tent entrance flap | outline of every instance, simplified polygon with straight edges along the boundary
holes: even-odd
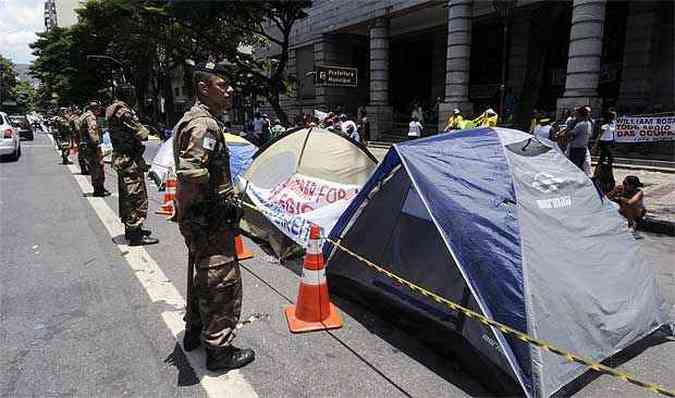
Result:
[[[481,312],[463,276],[455,263],[431,217],[404,168],[395,168],[393,173],[382,177],[381,183],[367,195],[368,199],[363,208],[342,233],[341,244],[382,267],[409,281],[452,301]],[[327,269],[330,286],[339,292],[371,304],[371,308],[386,307],[389,317],[393,313],[388,302],[394,302],[398,310],[414,319],[425,318],[422,324],[435,323],[447,333],[452,331],[456,336],[444,339],[445,349],[461,347],[461,351],[471,351],[468,357],[480,355],[483,365],[491,367],[491,375],[504,385],[511,385],[516,378],[492,329],[479,323],[468,320],[461,314],[425,296],[418,294],[377,272],[341,250],[336,250],[331,253]],[[412,331],[420,335],[431,334],[426,331]],[[433,345],[439,337],[429,336]],[[378,239],[363,239],[364,236],[372,236]]]

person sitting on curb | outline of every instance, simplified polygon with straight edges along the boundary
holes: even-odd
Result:
[[[644,205],[644,193],[640,188],[644,186],[637,176],[630,175],[624,178],[622,185],[618,186],[612,191],[607,194],[607,197],[619,205],[619,213],[627,219],[628,225],[632,232],[636,231],[638,224],[642,218],[646,215],[647,211]]]

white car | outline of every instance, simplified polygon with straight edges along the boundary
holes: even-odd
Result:
[[[11,123],[6,113],[0,111],[0,157],[8,156],[13,160],[18,160],[21,154],[20,138],[18,130]]]

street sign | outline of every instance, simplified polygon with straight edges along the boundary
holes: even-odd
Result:
[[[358,68],[336,66],[320,65],[316,67],[315,83],[320,86],[345,87],[358,87]]]

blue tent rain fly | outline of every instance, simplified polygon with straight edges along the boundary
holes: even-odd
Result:
[[[395,144],[329,234],[332,239],[406,279],[457,303],[461,303],[485,316],[557,346],[602,361],[659,328],[666,320],[666,306],[658,291],[654,273],[641,261],[637,245],[613,206],[599,196],[592,182],[551,143],[515,130],[496,128],[478,128]],[[453,331],[487,362],[508,375],[527,396],[548,397],[586,371],[585,367],[525,343],[492,327],[465,319],[445,306],[409,290],[338,249],[326,244],[327,272],[331,288],[346,284],[355,291],[365,291]]]

